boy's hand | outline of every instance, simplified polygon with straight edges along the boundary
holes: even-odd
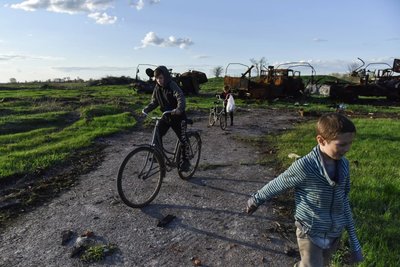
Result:
[[[364,257],[363,257],[361,249],[357,251],[353,251],[351,254],[351,262],[354,263],[358,263],[363,261],[364,259]]]
[[[173,109],[171,113],[171,115],[181,115],[181,111],[178,109]]]
[[[247,202],[246,211],[247,214],[250,215],[256,211],[258,207],[258,206],[255,202],[254,198],[253,196],[249,198]]]

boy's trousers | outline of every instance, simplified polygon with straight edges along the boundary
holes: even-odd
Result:
[[[308,235],[304,233],[297,227],[296,233],[299,250],[301,258],[301,261],[295,264],[296,267],[318,267],[329,266],[332,254],[336,251],[339,245],[340,241],[340,237],[336,238],[328,249],[323,249],[315,244],[309,239]]]
[[[158,130],[160,135],[160,137],[162,137],[166,134],[170,127],[171,127],[176,134],[183,146],[183,151],[182,155],[183,159],[188,159],[189,155],[189,145],[187,137],[187,129],[186,116],[178,115],[173,116],[173,118],[169,115],[159,121],[159,126]]]

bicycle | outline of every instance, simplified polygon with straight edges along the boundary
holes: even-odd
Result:
[[[214,101],[213,103],[213,107],[210,108],[209,119],[208,124],[209,126],[213,126],[215,123],[215,122],[219,120],[221,129],[224,130],[226,129],[227,125],[227,118],[224,105],[223,107],[222,105],[222,109],[219,110],[219,105],[222,101],[223,104],[223,101],[219,95],[216,95],[218,101]]]
[[[166,150],[162,144],[162,140],[158,133],[159,122],[166,114],[170,114],[172,111],[165,111],[161,117],[151,117],[155,122],[151,143],[140,145],[129,153],[126,156],[119,167],[117,179],[117,191],[122,201],[127,205],[134,208],[140,208],[145,206],[154,200],[160,190],[163,179],[168,172],[177,167],[179,177],[184,180],[191,178],[194,174],[198,166],[200,158],[202,144],[200,134],[196,131],[187,131],[187,137],[189,145],[189,156],[190,166],[189,170],[184,171],[179,168],[179,162],[183,153],[181,142],[177,139],[174,150],[170,151]],[[187,124],[193,124],[193,120],[187,119]]]

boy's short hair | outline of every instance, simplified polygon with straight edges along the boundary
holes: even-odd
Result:
[[[154,71],[154,77],[157,77],[161,75],[165,75],[164,74],[161,68],[157,67]]]
[[[337,113],[329,113],[321,116],[317,122],[316,129],[317,135],[321,135],[325,139],[329,141],[335,139],[339,134],[348,133],[356,133],[356,128],[352,121],[344,115]]]

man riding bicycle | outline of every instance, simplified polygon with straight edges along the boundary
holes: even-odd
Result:
[[[172,112],[161,119],[159,123],[159,134],[161,138],[165,135],[170,127],[171,127],[176,134],[182,145],[182,151],[183,149],[182,157],[179,168],[183,171],[188,171],[190,168],[190,163],[188,159],[189,151],[189,145],[186,133],[187,126],[185,108],[186,103],[185,101],[185,97],[180,87],[173,81],[170,73],[165,66],[160,66],[155,69],[154,74],[156,82],[150,103],[141,112],[146,115],[159,106],[162,112],[171,110]]]

